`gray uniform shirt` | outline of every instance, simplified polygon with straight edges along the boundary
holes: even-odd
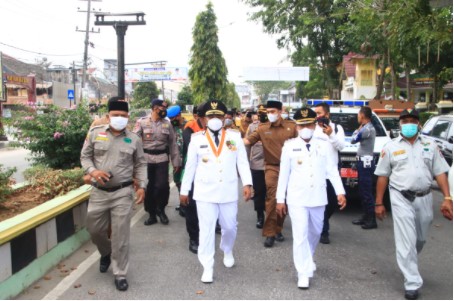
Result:
[[[169,161],[169,154],[172,161],[172,165],[175,167],[179,167],[182,165],[175,134],[173,127],[168,119],[161,119],[153,122],[150,115],[139,119],[132,131],[142,137],[143,147],[145,149],[157,151],[168,150],[168,153],[156,154],[151,154],[145,153],[147,163],[160,163]]]
[[[375,175],[389,177],[389,185],[399,190],[410,190],[416,192],[422,192],[428,190],[431,186],[433,177],[449,171],[449,166],[443,156],[435,142],[430,138],[419,136],[413,145],[401,136],[399,136],[386,144],[383,149],[375,171]]]
[[[357,156],[361,157],[364,156],[373,156],[373,152],[374,148],[376,132],[374,127],[371,122],[369,122],[360,129],[355,131],[352,136],[351,144],[355,144],[359,142],[361,144],[360,145],[357,152]]]
[[[264,170],[264,153],[263,146],[261,141],[258,141],[257,143],[251,146],[247,147],[248,151],[248,156],[250,164],[250,168],[253,170]],[[256,131],[260,123],[256,122],[258,123],[252,123],[250,124],[246,133],[246,137],[247,137],[251,134]]]
[[[114,136],[111,132],[108,125],[101,125],[93,128],[89,131],[81,152],[81,165],[88,174],[97,169],[114,174],[112,179],[106,183],[105,187],[112,187],[137,178],[140,187],[146,187],[147,183],[147,165],[144,156],[142,143],[140,138],[135,134],[125,129],[120,135]]]

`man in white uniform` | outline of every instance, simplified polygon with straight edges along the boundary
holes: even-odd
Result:
[[[390,198],[392,207],[397,262],[404,276],[405,298],[411,300],[418,299],[419,290],[423,284],[423,280],[418,270],[418,255],[422,250],[426,240],[428,230],[433,218],[433,203],[431,187],[434,177],[445,199],[440,209],[445,217],[452,220],[452,200],[446,174],[449,170],[449,166],[444,158],[437,145],[432,139],[419,135],[419,115],[414,109],[410,112],[404,110],[400,116],[401,135],[386,144],[383,148],[375,173],[378,177],[376,192],[375,212],[378,219],[382,219],[386,216],[383,204],[383,197],[386,187],[389,183]]]
[[[316,124],[316,113],[309,108],[298,109],[294,116],[299,137],[286,141],[282,151],[277,192],[277,205],[276,210],[278,215],[283,217],[287,212],[286,204],[292,221],[293,244],[293,254],[294,262],[298,275],[298,287],[302,289],[309,289],[309,280],[315,270],[315,265],[313,258],[322,231],[325,207],[327,202],[326,178],[331,182],[337,195],[338,203],[342,211],[346,205],[345,191],[337,168],[329,152],[328,142],[318,139],[312,139]]]
[[[243,196],[246,201],[250,199],[252,179],[245,147],[239,131],[223,129],[223,120],[227,109],[223,103],[212,99],[206,103],[204,107],[207,129],[192,135],[187,155],[187,159],[181,189],[180,198],[181,204],[186,204],[188,200],[188,194],[194,181],[193,198],[196,202],[200,228],[199,237],[198,258],[204,269],[201,281],[205,283],[213,283],[213,272],[215,248],[215,227],[218,218],[222,229],[220,247],[224,254],[224,265],[229,268],[234,265],[233,249],[237,231],[238,191],[238,172],[243,185]]]

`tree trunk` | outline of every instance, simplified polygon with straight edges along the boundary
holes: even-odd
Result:
[[[392,99],[398,99],[396,93],[396,73],[394,69],[394,64],[392,63],[390,64],[391,70],[391,95]]]
[[[412,100],[411,99],[410,78],[410,68],[407,63],[405,66],[405,69],[406,83],[407,101],[408,101]]]
[[[380,68],[381,72],[379,76],[377,89],[376,96],[373,98],[379,100],[381,97],[383,89],[383,85],[385,76],[385,67],[386,55],[387,57],[386,52],[382,55],[382,60],[380,66]]]

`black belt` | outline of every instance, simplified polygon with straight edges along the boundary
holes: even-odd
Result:
[[[166,154],[168,153],[168,150],[167,149],[161,150],[156,150],[144,149],[144,151],[145,153],[153,155]]]
[[[131,181],[126,181],[128,182],[124,182],[117,186],[109,187],[100,186],[98,183],[93,183],[92,186],[98,189],[109,192],[113,192],[128,186],[132,185],[135,182]]]
[[[400,191],[395,188],[391,186],[389,186],[393,189],[401,193],[402,195],[403,196],[411,202],[413,202],[414,201],[416,197],[422,197],[427,195],[432,192],[430,188],[428,190],[420,192],[417,192],[409,190],[404,190]]]

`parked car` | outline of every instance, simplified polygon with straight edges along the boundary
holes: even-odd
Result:
[[[442,115],[432,116],[424,125],[421,131],[422,135],[428,136],[434,139],[439,147],[443,155],[447,162],[451,167],[453,159],[453,114],[450,115]]]

